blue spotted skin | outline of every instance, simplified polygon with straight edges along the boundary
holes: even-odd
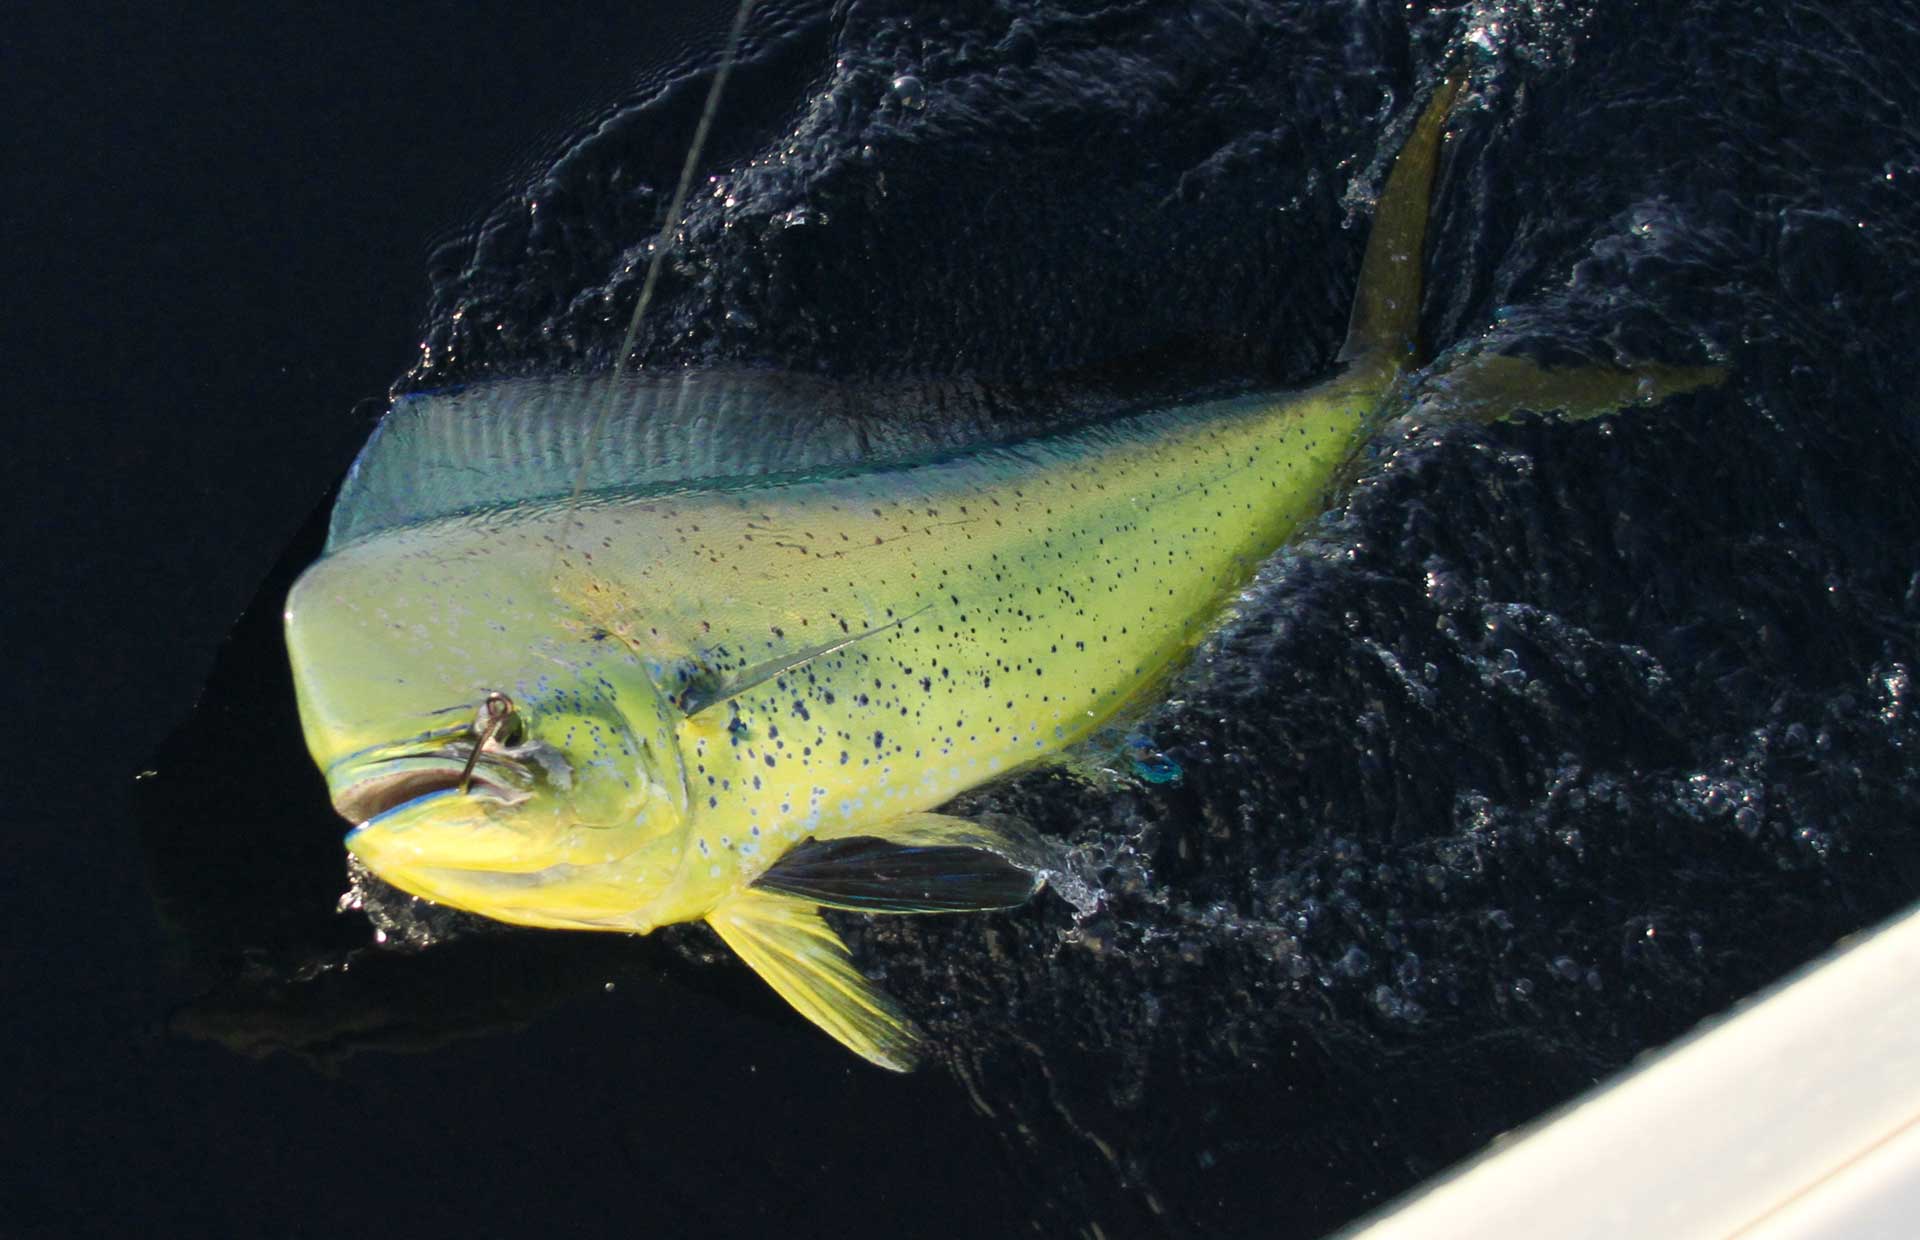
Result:
[[[1359,446],[1388,371],[1378,367],[1303,396],[1247,398],[1143,417],[1120,425],[933,466],[593,511],[574,545],[601,544],[600,555],[571,561],[646,623],[608,626],[668,685],[720,679],[846,636],[858,639],[687,720],[680,728],[690,799],[689,840],[713,881],[756,872],[799,837],[859,833],[862,826],[937,807],[968,787],[1060,752],[1134,702],[1202,637],[1257,565],[1324,506],[1328,488]]]

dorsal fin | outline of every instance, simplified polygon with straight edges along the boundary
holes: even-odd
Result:
[[[366,444],[342,487],[329,531],[329,552],[379,532],[434,520],[528,504],[567,504],[586,458],[583,495],[618,488],[637,494],[787,475],[899,465],[1082,426],[1192,398],[1193,377],[1146,375],[1130,359],[1102,368],[1033,380],[898,376],[845,379],[748,367],[560,375],[504,379],[400,396]]]
[[[400,397],[370,439],[344,482],[329,532],[329,550],[396,526],[541,501],[564,501],[583,475],[587,492],[613,487],[664,488],[695,481],[806,471],[858,463],[865,454],[864,438],[843,388],[827,380],[782,372],[693,370],[623,375],[568,375],[499,381]],[[605,412],[605,419],[589,450],[589,431]]]

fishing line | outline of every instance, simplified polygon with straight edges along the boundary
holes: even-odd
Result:
[[[614,410],[621,377],[629,367],[629,357],[636,343],[640,325],[653,296],[673,234],[677,226],[725,86],[736,61],[746,25],[756,0],[740,0],[675,188],[656,236],[648,268],[623,340],[607,376],[607,394],[601,410],[588,429],[581,448],[581,459],[568,500],[563,534],[555,547],[549,578],[555,578],[571,530],[575,527],[578,504],[583,492],[597,438]]]

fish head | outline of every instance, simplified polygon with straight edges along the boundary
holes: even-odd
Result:
[[[686,816],[686,782],[674,735],[678,711],[631,651],[604,633],[579,633],[558,622],[537,588],[514,594],[496,585],[483,590],[491,605],[471,604],[484,582],[420,582],[418,562],[404,583],[364,555],[324,559],[297,582],[287,604],[286,633],[305,738],[337,812],[351,825],[345,845],[381,879],[432,901],[515,923],[558,926],[621,924],[648,896],[620,867],[680,831]]]

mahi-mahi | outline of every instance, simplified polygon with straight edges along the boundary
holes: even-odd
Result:
[[[636,932],[701,918],[800,1012],[869,1061],[901,1070],[914,1063],[919,1035],[905,1013],[856,969],[820,907],[907,914],[1012,907],[1031,896],[1042,868],[1030,844],[1003,828],[939,813],[961,791],[1058,755],[1142,700],[1208,632],[1260,563],[1325,508],[1413,359],[1429,192],[1459,74],[1439,84],[1391,169],[1371,231],[1338,373],[1312,389],[1199,402],[935,459],[795,470],[759,468],[673,487],[626,488],[604,473],[574,494],[555,439],[579,438],[606,386],[587,380],[546,384],[538,401],[468,400],[469,423],[447,427],[461,394],[397,405],[348,478],[327,554],[301,577],[287,602],[286,631],[306,740],[350,829],[346,846],[382,879],[426,899],[518,925]],[[1480,385],[1528,403],[1613,407],[1647,395],[1646,374],[1540,384],[1492,359]],[[457,500],[408,490],[433,435],[466,435]],[[1664,392],[1707,382],[1710,373],[1667,371]],[[644,428],[624,427],[619,440],[644,452]]]

